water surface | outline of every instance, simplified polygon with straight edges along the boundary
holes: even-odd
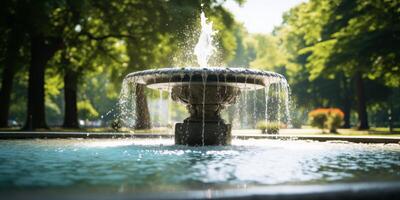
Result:
[[[36,140],[12,140],[0,141],[0,191],[37,189],[74,190],[97,190],[117,192],[134,191],[172,191],[235,188],[245,188],[255,186],[278,185],[294,185],[381,181],[400,181],[400,145],[394,144],[389,145],[377,144],[360,144],[341,142],[283,141],[279,140],[234,140],[232,146],[198,147],[176,146],[168,139],[38,139]]]

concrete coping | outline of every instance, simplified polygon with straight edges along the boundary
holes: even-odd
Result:
[[[174,138],[174,135],[171,133],[135,133],[113,132],[37,132],[17,131],[13,132],[9,131],[7,132],[0,132],[0,140],[21,139],[54,139],[77,138],[107,139],[114,138]],[[387,144],[391,143],[400,144],[400,137],[371,136],[334,136],[312,135],[287,134],[283,135],[275,135],[253,134],[240,134],[232,134],[233,139],[269,139],[292,140],[308,140],[324,142],[327,141],[344,141],[356,143],[380,143]]]

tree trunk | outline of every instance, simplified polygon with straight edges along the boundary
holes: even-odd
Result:
[[[351,92],[352,94],[351,85],[351,81],[347,78],[342,75],[342,80],[343,88],[342,88],[344,92],[343,101],[344,122],[343,128],[350,128],[351,126],[350,120],[351,116],[352,98]]]
[[[8,123],[9,113],[10,103],[11,93],[15,72],[13,64],[10,64],[10,60],[9,62],[5,61],[5,67],[2,76],[2,87],[0,93],[0,127],[8,127]]]
[[[136,87],[136,114],[137,118],[136,120],[135,129],[150,129],[151,127],[150,119],[150,115],[148,107],[147,101],[144,90],[146,86],[139,84]]]
[[[388,118],[389,132],[392,133],[394,132],[393,119],[393,105],[392,100],[390,97],[389,102]]]
[[[364,84],[362,78],[362,76],[360,72],[357,72],[355,76],[356,91],[357,99],[358,102],[357,103],[358,118],[359,122],[358,125],[358,129],[361,130],[369,129],[367,112],[366,107],[366,100],[365,95]]]
[[[4,63],[4,67],[2,75],[2,81],[0,93],[0,127],[8,127],[8,123],[10,103],[11,94],[13,85],[13,81],[16,71],[17,65],[18,51],[21,44],[20,34],[15,31],[11,31],[9,38],[8,36],[6,53]]]
[[[77,98],[77,80],[78,76],[77,72],[76,72],[72,70],[66,69],[64,76],[64,93],[65,109],[65,113],[63,127],[66,128],[79,128],[78,119]]]
[[[57,39],[54,40],[48,39],[40,35],[31,35],[31,56],[29,72],[29,77],[27,114],[27,118],[26,123],[24,129],[29,130],[33,130],[41,128],[47,128],[45,120],[45,94],[44,87],[45,81],[44,77],[45,73],[45,68],[47,63],[58,49],[60,48],[61,40]]]
[[[344,121],[343,128],[350,128],[351,126],[350,120],[351,114],[351,107],[350,102],[346,101],[345,103],[344,101],[343,113],[344,111]]]

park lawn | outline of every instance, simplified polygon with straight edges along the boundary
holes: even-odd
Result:
[[[168,131],[168,129],[164,127],[142,130],[137,130],[133,131],[129,129],[124,129],[124,128],[119,131],[116,131],[110,127],[106,127],[86,128],[68,128],[56,127],[52,127],[48,129],[37,129],[36,132],[66,132],[93,133],[108,133],[112,132],[119,133],[144,133],[148,134],[155,133],[153,134],[169,132]],[[13,128],[0,128],[0,132],[25,132],[25,130],[21,130],[21,128],[11,127]]]
[[[340,129],[339,128],[338,133],[330,133],[326,130],[323,132],[307,134],[307,133],[304,135],[312,135],[331,136],[375,136],[394,137],[400,137],[400,130],[395,128],[393,132],[389,132],[389,129],[381,128],[371,128],[370,130],[366,130],[348,129]]]
[[[68,128],[56,127],[52,127],[48,129],[37,129],[36,132],[116,132],[111,128],[106,127],[94,128]],[[23,132],[26,130],[21,130],[21,128],[13,127],[11,128],[0,128],[0,132]]]
[[[280,135],[297,136],[295,135],[314,136],[375,136],[396,137],[400,137],[400,130],[399,128],[393,129],[395,130],[391,133],[388,128],[374,127],[372,127],[368,130],[346,129],[338,129],[338,133],[329,133],[327,129],[326,128],[323,132],[321,129],[314,128],[309,126],[302,126],[302,128],[294,129],[281,129],[279,133]],[[260,133],[259,129],[256,133]]]
[[[400,129],[398,128],[393,130],[395,131],[391,132],[390,132],[388,128],[377,128],[373,127],[369,130],[365,130],[347,129],[338,129],[339,135],[348,136],[379,136],[396,137],[400,137]]]

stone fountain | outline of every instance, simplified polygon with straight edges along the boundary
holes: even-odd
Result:
[[[190,116],[183,121],[185,122],[175,124],[175,144],[197,146],[212,145],[229,145],[231,141],[231,125],[226,123],[221,117],[221,110],[227,106],[235,103],[237,98],[241,92],[247,90],[268,89],[271,84],[278,83],[287,87],[286,79],[281,75],[277,73],[243,68],[203,67],[187,67],[183,68],[165,68],[135,72],[127,75],[123,83],[132,84],[141,84],[147,86],[148,88],[162,90],[170,92],[172,100],[180,102],[186,105]],[[213,54],[214,50],[212,39],[213,33],[211,23],[207,23],[203,12],[201,18],[202,30],[199,41],[195,49],[195,53],[198,59],[200,66],[207,66],[207,60]]]

